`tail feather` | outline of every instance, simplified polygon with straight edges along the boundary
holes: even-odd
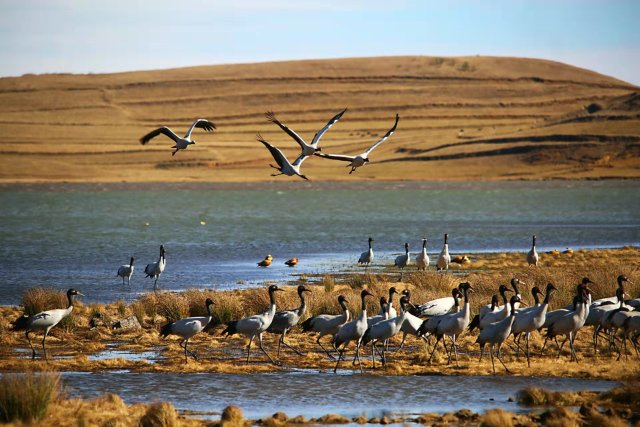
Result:
[[[316,317],[311,317],[301,323],[302,331],[305,332],[312,330],[313,326],[313,321],[315,318]]]
[[[227,335],[227,336],[236,334],[237,332],[237,325],[238,321],[233,321],[226,323],[227,327],[225,329],[222,333],[223,335]]]
[[[29,320],[30,316],[26,315],[23,315],[11,323],[11,330],[19,331],[21,330],[25,330],[28,328],[29,324]]]
[[[371,334],[371,327],[368,327],[364,334],[362,338],[362,345],[364,346],[369,343],[372,339]]]
[[[475,315],[468,327],[468,331],[471,332],[475,329],[480,327],[480,317],[479,315]]]
[[[428,319],[424,320],[418,329],[418,336],[422,336],[426,334],[428,332],[427,329],[427,323]]]
[[[163,326],[162,327],[160,331],[160,335],[164,338],[171,334],[172,332],[172,327],[173,323],[168,323]]]

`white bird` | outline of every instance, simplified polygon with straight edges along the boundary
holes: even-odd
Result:
[[[508,300],[505,292],[513,292],[504,285],[499,286],[499,293],[502,297],[503,301],[503,305],[502,308],[498,307],[498,310],[491,312],[486,312],[484,316],[480,317],[478,327],[481,330],[488,325],[495,322],[500,321],[510,316],[511,310],[511,304],[507,302]],[[515,302],[519,302],[520,298],[519,299]]]
[[[191,133],[196,128],[200,128],[210,132],[217,128],[215,124],[205,119],[197,119],[191,126],[183,138],[174,133],[169,127],[163,126],[152,131],[147,134],[140,139],[140,143],[143,145],[147,144],[151,139],[160,134],[163,134],[172,139],[176,144],[170,148],[176,148],[172,153],[173,156],[180,150],[187,149],[189,145],[193,145],[197,142],[191,139]]]
[[[266,351],[263,346],[262,333],[266,331],[272,322],[276,312],[276,308],[275,291],[284,291],[275,285],[271,285],[268,289],[270,304],[269,308],[266,312],[227,323],[227,327],[222,333],[227,335],[240,334],[250,338],[250,341],[247,348],[247,362],[249,361],[251,344],[257,335],[259,340],[259,347],[272,363],[277,364]]]
[[[182,339],[179,344],[184,350],[185,359],[185,363],[188,362],[187,354],[191,355],[196,361],[197,359],[195,353],[187,349],[189,339],[203,331],[205,327],[209,324],[213,316],[212,307],[214,303],[210,298],[207,298],[205,302],[208,316],[190,317],[181,319],[163,326],[160,331],[160,335],[165,338],[169,335],[176,335],[181,337]]]
[[[372,341],[372,359],[373,367],[375,370],[375,352],[377,349],[377,342],[381,341],[385,342],[392,337],[399,333],[404,322],[408,314],[407,305],[407,297],[403,296],[400,300],[400,304],[402,309],[402,314],[399,316],[394,316],[368,327],[362,338],[362,346]],[[381,354],[383,366],[386,366],[385,346],[383,344],[380,354]]]
[[[397,312],[395,308],[393,306],[393,298],[394,294],[398,294],[398,293],[395,287],[391,287],[389,290],[389,294],[388,305],[386,308],[386,312],[388,316],[388,318],[392,318],[397,316]],[[379,313],[380,315],[384,315],[385,311],[384,307],[381,307]]]
[[[431,317],[438,316],[449,313],[453,311],[458,312],[457,308],[455,298],[451,296],[447,297],[444,297],[432,300],[417,306],[412,306],[410,313],[419,317]]]
[[[402,280],[404,268],[408,265],[410,261],[409,248],[409,244],[405,242],[405,253],[404,255],[400,255],[395,258],[394,265],[399,268],[401,272],[400,281]]]
[[[359,264],[363,264],[368,267],[373,261],[374,257],[374,253],[372,247],[373,238],[369,237],[368,242],[369,247],[368,251],[362,252],[359,258],[358,263]]]
[[[616,292],[615,295],[611,297],[602,298],[597,300],[593,301],[590,308],[594,308],[601,305],[610,303],[615,304],[619,303],[618,297]],[[620,289],[620,288],[624,289],[624,282],[632,284],[634,283],[628,279],[625,275],[619,275],[616,280],[617,282],[617,288]]]
[[[157,287],[157,282],[160,276],[164,271],[166,267],[166,251],[163,245],[160,245],[160,255],[158,261],[154,263],[147,264],[144,271],[146,275],[145,278],[155,278],[154,285],[154,289],[158,288]]]
[[[446,314],[440,317],[433,334],[436,336],[437,340],[429,360],[430,363],[437,348],[437,344],[445,335],[450,337],[452,344],[456,360],[456,366],[458,366],[458,359],[456,339],[468,326],[470,322],[470,305],[468,297],[468,292],[473,290],[472,286],[467,282],[459,284],[458,289],[461,289],[464,297],[464,306],[461,311],[456,313]],[[449,355],[447,364],[449,364],[451,360],[451,355],[452,351],[449,351]]]
[[[588,301],[586,291],[587,287],[581,284],[578,288],[578,303],[575,311],[569,312],[553,321],[548,328],[546,338],[555,338],[560,335],[565,335],[565,339],[559,347],[558,357],[560,357],[563,345],[569,340],[571,352],[571,360],[578,361],[574,346],[575,336],[577,332],[585,323],[588,312]]]
[[[281,150],[266,141],[258,133],[257,138],[258,141],[262,142],[269,151],[278,165],[277,167],[271,164],[269,165],[273,168],[279,171],[280,173],[270,175],[273,176],[285,175],[290,176],[298,176],[308,181],[308,178],[299,171],[302,164],[309,156],[304,155],[300,155],[292,164],[282,152]]]
[[[437,261],[436,266],[437,270],[447,270],[451,261],[451,259],[448,248],[448,234],[444,234],[444,242],[443,247]]]
[[[512,326],[512,333],[518,349],[520,348],[520,335],[525,333],[526,354],[528,366],[530,367],[530,360],[529,345],[530,333],[541,328],[545,321],[551,293],[557,289],[553,284],[549,283],[546,288],[545,297],[542,304],[522,310],[517,310],[515,320]],[[535,299],[537,299],[537,292],[533,293]]]
[[[301,302],[300,306],[294,309],[290,310],[276,312],[272,321],[266,332],[274,333],[281,335],[278,342],[277,355],[279,358],[280,348],[281,344],[291,349],[299,355],[303,355],[284,341],[286,333],[293,327],[297,325],[299,321],[304,315],[306,311],[306,303],[304,295],[305,292],[311,292],[311,290],[302,285],[298,285],[297,292]]]
[[[418,270],[426,270],[428,267],[430,262],[429,257],[427,253],[426,247],[427,239],[423,237],[422,242],[422,250],[418,255],[416,258],[416,265]]]
[[[401,328],[401,332],[403,332],[403,337],[400,345],[396,351],[402,349],[404,345],[407,335],[411,335],[422,338],[426,342],[428,342],[426,336],[421,336],[419,333],[419,329],[423,322],[423,320],[418,317],[414,315],[410,312],[410,301],[411,295],[409,289],[405,289],[402,293],[407,299],[407,304],[406,309],[407,313],[406,318]]]
[[[125,277],[127,280],[127,284],[130,285],[130,278],[132,275],[134,271],[134,257],[130,257],[130,264],[126,265],[122,265],[118,268],[117,272],[117,276],[121,277],[123,286],[124,286]]]
[[[509,316],[497,322],[489,324],[483,329],[481,331],[476,341],[480,346],[481,353],[480,356],[480,362],[482,359],[485,345],[490,343],[490,353],[493,371],[495,376],[495,367],[493,353],[494,345],[498,344],[496,355],[499,361],[501,362],[507,373],[510,373],[509,369],[505,365],[500,356],[500,352],[501,346],[511,333],[511,329],[514,321],[516,312],[515,305],[520,298],[515,295],[511,297],[510,304],[511,307]]]
[[[44,331],[42,342],[43,351],[45,360],[47,359],[47,355],[46,351],[45,342],[50,330],[70,314],[73,310],[74,298],[77,295],[84,295],[72,288],[67,291],[68,305],[66,309],[54,309],[41,312],[30,316],[25,315],[12,322],[12,330],[19,331],[24,330],[30,346],[32,350],[32,359],[35,359],[36,352],[33,346],[29,335],[31,332]]]
[[[323,314],[311,317],[301,324],[303,332],[318,332],[317,343],[327,354],[330,358],[334,358],[325,347],[321,344],[320,339],[326,335],[335,335],[341,325],[350,321],[350,313],[346,304],[348,300],[342,295],[338,295],[338,301],[342,309],[342,313],[337,315]]]
[[[301,149],[301,155],[310,156],[322,150],[318,146],[319,141],[324,134],[338,121],[346,111],[346,107],[344,110],[332,117],[328,123],[319,131],[315,135],[311,143],[307,144],[297,133],[282,123],[276,118],[274,113],[270,111],[265,114],[268,120],[277,125],[300,145]]]
[[[368,327],[367,321],[366,296],[374,296],[369,292],[364,289],[361,293],[361,298],[362,310],[358,318],[341,325],[334,337],[332,343],[334,347],[339,353],[339,354],[334,371],[336,374],[340,360],[342,359],[347,346],[352,341],[356,341],[356,351],[353,364],[357,360],[362,372],[362,366],[359,355],[359,351],[361,344],[361,339]],[[343,349],[339,349],[341,345]]]
[[[349,174],[353,173],[357,168],[362,166],[368,163],[369,159],[368,157],[373,150],[382,143],[390,137],[396,129],[398,123],[399,117],[397,113],[395,121],[393,126],[383,137],[370,147],[364,152],[355,156],[342,155],[338,154],[331,154],[315,153],[316,156],[318,156],[329,159],[349,162],[348,168],[350,165],[351,169]]]
[[[538,265],[539,256],[536,250],[536,237],[537,236],[533,235],[533,239],[532,246],[531,250],[527,253],[526,258],[526,260],[529,266],[533,265],[536,266]]]
[[[436,344],[434,347],[434,352],[437,344],[440,340],[437,334],[437,329],[438,325],[443,318],[450,313],[445,313],[437,315],[430,317],[423,321],[418,330],[419,336],[424,337],[428,336],[435,335],[437,339]],[[457,313],[460,311],[459,306],[459,300],[462,296],[462,295],[457,287],[452,289],[452,298],[454,302],[454,305],[451,311],[451,313]],[[442,340],[443,346],[445,348],[445,352],[449,353],[444,340]]]

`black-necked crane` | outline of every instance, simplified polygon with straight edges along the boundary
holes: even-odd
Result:
[[[591,309],[601,305],[612,304],[616,304],[619,302],[618,297],[616,292],[613,297],[607,297],[596,300],[591,303]],[[628,279],[626,275],[619,275],[616,280],[617,284],[617,289],[624,289],[624,284],[626,283],[633,284],[633,282]]]
[[[516,312],[515,305],[520,299],[516,294],[510,298],[510,305],[511,307],[509,316],[497,322],[489,324],[485,328],[481,330],[476,342],[480,345],[480,350],[481,352],[479,361],[482,360],[485,344],[490,344],[490,351],[493,373],[496,374],[494,360],[494,347],[497,343],[497,348],[496,355],[499,361],[501,362],[507,373],[511,373],[500,357],[500,350],[502,345],[506,340],[510,334],[512,325],[515,320],[515,314]]]
[[[331,118],[324,127],[317,132],[313,138],[311,143],[308,143],[294,131],[277,119],[274,112],[270,111],[264,114],[267,119],[278,126],[301,146],[301,155],[310,156],[322,150],[318,146],[318,144],[323,135],[338,121],[346,111],[346,107],[345,109]]]
[[[448,270],[451,259],[449,252],[448,245],[448,234],[444,234],[444,242],[443,247],[440,253],[436,263],[436,270]]]
[[[441,320],[450,313],[445,313],[432,316],[423,321],[418,330],[419,336],[423,337],[432,336],[436,336],[437,341],[433,351],[435,351],[438,342],[442,341],[446,353],[449,354],[449,350],[447,349],[445,341],[441,340],[442,336],[438,335],[437,328]],[[452,298],[454,302],[454,306],[452,309],[452,313],[458,313],[460,310],[459,301],[462,296],[461,291],[457,287],[452,289]]]
[[[512,326],[512,332],[518,350],[520,347],[520,338],[521,334],[525,334],[526,356],[528,365],[530,368],[530,358],[529,345],[530,333],[541,328],[545,321],[551,293],[558,289],[552,284],[548,282],[545,292],[545,297],[542,304],[517,311],[515,320]],[[535,286],[533,291],[534,299],[537,299],[537,293],[541,291]]]
[[[372,246],[372,244],[374,240],[370,237],[369,236],[368,243],[369,247],[367,251],[361,253],[360,258],[359,256],[358,264],[363,264],[367,267],[373,262],[374,258],[374,254]]]
[[[227,335],[240,334],[250,338],[247,350],[247,362],[249,361],[251,345],[256,336],[259,338],[259,347],[272,363],[277,364],[266,351],[263,346],[262,332],[265,332],[272,322],[276,312],[276,308],[275,291],[283,291],[275,285],[270,285],[268,291],[270,302],[269,308],[266,312],[244,318],[240,320],[227,323],[227,327],[222,333]]]
[[[347,300],[343,295],[339,295],[338,298],[339,306],[340,304],[343,313],[334,315],[328,314],[324,314],[313,316],[306,320],[301,324],[303,332],[317,332],[318,336],[316,342],[325,352],[330,358],[334,359],[334,356],[324,347],[320,341],[321,338],[327,335],[331,335],[332,336],[336,334],[340,326],[350,321],[350,313],[346,304]]]
[[[205,327],[209,324],[213,317],[212,307],[215,303],[208,297],[205,302],[208,315],[204,316],[190,317],[181,319],[163,326],[160,331],[160,335],[165,338],[169,335],[176,335],[181,337],[182,339],[179,344],[180,347],[184,349],[185,363],[188,362],[188,358],[187,354],[191,355],[196,361],[197,359],[196,354],[187,348],[189,339],[203,331]]]
[[[386,318],[392,318],[397,316],[397,311],[393,306],[393,300],[394,294],[398,294],[396,288],[392,286],[389,290],[389,297],[386,309],[387,314],[388,312],[388,317]],[[378,314],[380,315],[384,315],[385,313],[385,307],[381,306],[380,310]]]
[[[628,317],[623,325],[623,330],[624,334],[623,339],[629,338],[634,347],[637,357],[640,353],[638,349],[639,345],[638,341],[638,337],[640,337],[640,315],[637,315]],[[625,350],[626,348],[626,340],[625,342]]]
[[[503,301],[503,305],[493,309],[490,309],[492,305],[484,306],[481,308],[480,312],[472,321],[469,326],[469,330],[472,331],[477,327],[481,330],[487,325],[504,319],[510,315],[511,309],[511,305],[508,301],[506,294],[508,292],[513,292],[505,285],[500,285],[499,289],[499,293]],[[518,298],[519,303],[520,298]]]
[[[401,332],[403,332],[402,340],[400,345],[396,351],[400,350],[403,348],[407,335],[411,335],[422,338],[426,344],[428,341],[426,337],[419,334],[419,329],[423,322],[422,319],[412,314],[410,311],[411,301],[410,303],[411,294],[409,289],[405,289],[402,293],[407,299],[407,303],[406,307],[407,312],[405,320],[401,327]]]
[[[353,173],[357,168],[365,165],[370,162],[368,157],[374,149],[390,137],[396,129],[399,119],[398,113],[396,115],[395,122],[392,128],[379,140],[362,153],[354,156],[335,154],[314,153],[318,156],[329,159],[334,160],[349,162],[347,166],[352,168],[349,174]]]
[[[157,282],[160,276],[164,271],[166,267],[166,251],[163,245],[160,245],[160,255],[158,261],[146,265],[145,270],[146,278],[155,278],[154,285],[154,289],[157,289]]]
[[[130,287],[130,279],[134,271],[134,259],[133,255],[130,259],[130,263],[127,265],[122,265],[118,268],[117,272],[117,276],[121,277],[123,286],[124,286],[125,278],[127,279],[127,283]]]
[[[388,307],[388,303],[386,297],[382,296],[379,300],[380,309],[379,310],[379,314],[372,316],[367,318],[367,323],[369,327],[381,321],[389,318],[387,309]]]
[[[377,349],[377,343],[380,341],[385,342],[392,337],[399,333],[408,313],[407,306],[407,297],[403,296],[400,300],[402,315],[391,317],[367,328],[362,338],[362,345],[365,345],[370,342],[372,343],[372,359],[373,367],[375,370],[375,352]],[[381,356],[383,366],[386,366],[385,345],[383,345],[381,352],[378,351]]]
[[[418,270],[422,270],[422,271],[426,270],[429,266],[430,261],[427,252],[426,248],[427,240],[428,239],[424,238],[422,240],[422,248],[421,252],[417,255],[416,260],[416,266]]]
[[[269,166],[281,172],[270,176],[288,175],[286,176],[297,176],[306,180],[309,180],[305,175],[301,173],[301,169],[302,163],[310,156],[301,155],[296,158],[292,164],[280,149],[274,146],[265,140],[258,134],[256,139],[260,142],[268,149],[273,158],[276,162],[277,166],[270,164]]]
[[[402,280],[404,268],[409,264],[410,260],[409,247],[409,242],[405,243],[405,254],[401,255],[400,255],[395,258],[394,265],[399,268],[401,272],[400,281]]]
[[[361,339],[368,327],[367,318],[366,301],[366,297],[373,295],[368,291],[364,289],[361,293],[361,302],[362,310],[358,318],[344,324],[340,326],[337,332],[334,336],[332,343],[334,347],[339,353],[337,361],[333,372],[336,373],[340,361],[343,357],[345,351],[348,344],[352,341],[356,341],[356,350],[353,364],[357,359],[362,372],[362,364],[359,356],[359,352],[361,344]]]
[[[201,128],[208,132],[212,131],[217,128],[214,123],[204,119],[197,119],[191,126],[186,133],[184,137],[181,137],[176,134],[167,126],[163,126],[152,131],[147,134],[140,139],[140,143],[143,145],[147,144],[151,139],[160,134],[163,134],[172,139],[176,144],[170,148],[176,148],[172,153],[173,156],[180,150],[187,149],[189,145],[193,145],[197,142],[191,139],[191,133],[196,128]]]
[[[284,341],[286,333],[293,327],[297,325],[299,321],[304,315],[306,311],[306,303],[304,295],[305,292],[311,292],[311,290],[302,285],[298,285],[297,292],[300,299],[300,306],[294,309],[276,312],[270,326],[267,328],[267,332],[276,334],[280,334],[277,350],[277,356],[279,357],[281,344],[292,350],[299,355],[303,355],[299,351],[293,348]]]
[[[429,318],[449,313],[456,308],[455,304],[455,300],[452,296],[446,297],[438,298],[410,308],[410,313],[418,317]]]
[[[431,362],[439,340],[446,336],[450,337],[453,350],[449,350],[448,360],[447,364],[451,363],[451,353],[455,353],[456,366],[458,366],[458,359],[456,339],[468,326],[470,322],[470,308],[468,292],[473,290],[472,286],[467,281],[460,284],[458,288],[462,293],[464,300],[463,308],[457,313],[446,314],[440,317],[433,334],[437,337],[437,340],[429,360]]]
[[[565,335],[565,340],[559,345],[558,358],[559,358],[564,344],[569,340],[571,352],[571,360],[578,361],[574,345],[575,337],[577,332],[584,324],[588,315],[589,305],[587,293],[588,288],[583,279],[583,284],[578,286],[578,291],[577,293],[578,301],[577,309],[562,316],[554,320],[548,327],[546,338],[555,338],[560,335]],[[585,278],[589,284],[593,282]]]
[[[75,296],[83,294],[72,288],[66,292],[68,304],[66,309],[54,309],[41,312],[30,316],[25,315],[12,322],[12,330],[19,331],[24,331],[27,339],[32,350],[32,359],[35,359],[36,353],[29,334],[32,332],[44,331],[44,335],[42,341],[42,345],[45,361],[47,357],[45,341],[52,328],[58,324],[72,312],[74,303]]]
[[[537,236],[533,235],[532,240],[532,246],[530,250],[527,254],[526,256],[526,260],[529,266],[534,265],[532,266],[537,266],[538,264],[539,258],[538,254],[536,250],[536,237]]]
[[[598,341],[598,337],[601,330],[606,330],[606,325],[608,321],[607,317],[608,313],[624,306],[624,288],[619,286],[616,290],[616,294],[617,304],[611,301],[607,297],[606,301],[595,301],[590,308],[589,313],[586,318],[584,326],[593,326],[594,330],[592,339],[594,348],[594,354],[597,354]]]

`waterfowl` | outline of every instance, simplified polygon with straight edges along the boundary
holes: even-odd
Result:
[[[373,150],[391,136],[396,129],[399,118],[398,114],[396,114],[395,122],[392,128],[379,140],[364,152],[354,156],[335,154],[314,153],[316,155],[328,159],[349,162],[348,167],[351,167],[349,174],[353,173],[358,168],[370,162],[368,157]]]
[[[185,363],[188,362],[187,354],[191,355],[197,361],[197,357],[195,353],[187,349],[189,339],[203,331],[205,327],[209,324],[213,317],[212,308],[211,308],[215,303],[208,297],[205,302],[208,315],[206,316],[190,317],[181,319],[163,326],[160,331],[160,335],[164,338],[171,334],[179,336],[183,339],[179,343],[180,347],[184,349]]]
[[[163,245],[160,245],[160,255],[158,261],[146,265],[145,270],[146,278],[155,278],[154,285],[154,289],[157,289],[157,282],[160,276],[164,271],[166,267],[166,251]]]
[[[342,359],[347,346],[352,341],[356,341],[356,350],[353,363],[357,360],[362,372],[362,366],[359,354],[361,344],[361,340],[368,327],[367,320],[366,302],[365,298],[373,295],[368,291],[364,289],[361,293],[361,302],[362,310],[358,318],[346,323],[342,324],[334,336],[332,343],[334,347],[339,353],[337,361],[333,372],[336,373],[341,359]]]
[[[273,176],[285,175],[290,176],[298,176],[308,181],[308,178],[299,171],[302,164],[309,156],[304,155],[300,155],[292,164],[282,152],[281,150],[266,141],[258,133],[257,140],[264,144],[278,165],[277,167],[271,164],[269,166],[279,171],[280,173],[270,175]]]
[[[191,133],[196,128],[201,128],[208,132],[212,131],[216,128],[215,124],[206,119],[197,119],[188,130],[183,138],[180,137],[176,134],[167,126],[163,126],[152,131],[145,135],[140,139],[140,143],[143,145],[147,144],[151,139],[160,134],[163,134],[172,139],[176,144],[170,148],[176,148],[172,153],[173,156],[180,150],[187,149],[189,145],[197,143],[191,139]]]
[[[286,333],[293,327],[297,325],[299,321],[304,315],[306,311],[306,303],[304,295],[305,292],[311,292],[311,290],[302,285],[298,285],[297,292],[301,302],[299,307],[291,310],[287,310],[276,312],[272,321],[266,331],[275,334],[280,334],[277,350],[277,356],[279,357],[281,344],[294,351],[299,355],[303,355],[284,341]]]
[[[500,352],[501,346],[511,333],[511,329],[514,321],[516,312],[515,305],[520,299],[517,295],[511,296],[510,304],[511,308],[509,316],[497,322],[487,325],[480,333],[476,341],[480,346],[480,362],[482,359],[485,345],[490,344],[490,354],[494,376],[496,374],[493,353],[494,347],[497,343],[497,350],[496,355],[499,361],[501,362],[507,373],[511,373],[500,357]]]
[[[466,255],[460,255],[453,257],[450,262],[453,263],[455,263],[461,265],[469,264],[471,262],[469,257]]]
[[[400,269],[401,273],[400,280],[402,280],[404,268],[408,265],[410,260],[409,249],[409,243],[405,243],[405,254],[403,255],[398,256],[395,258],[394,265]]]
[[[323,314],[311,317],[301,324],[303,332],[318,332],[317,343],[326,353],[330,358],[334,358],[325,347],[321,344],[320,339],[326,335],[335,335],[342,324],[349,322],[350,318],[350,313],[346,304],[348,300],[342,295],[338,295],[338,302],[342,309],[342,313],[337,315]]]
[[[269,308],[266,312],[241,319],[236,321],[228,322],[226,329],[221,333],[227,336],[235,334],[240,334],[250,338],[247,350],[247,364],[250,356],[250,350],[252,343],[256,336],[259,338],[259,346],[261,350],[274,365],[276,363],[263,347],[262,333],[268,329],[272,322],[276,312],[276,308],[275,291],[284,291],[275,285],[270,285],[268,291],[270,302]]]
[[[377,349],[377,344],[379,341],[386,342],[386,341],[400,332],[402,326],[406,319],[408,314],[407,305],[407,297],[403,296],[400,300],[402,315],[391,317],[367,328],[362,338],[362,345],[365,345],[370,342],[372,343],[372,359],[373,367],[375,370],[375,352]],[[383,345],[380,352],[383,366],[386,366],[385,345]]]
[[[286,260],[284,264],[290,267],[294,267],[295,266],[299,263],[299,259],[296,257]]]
[[[258,266],[261,267],[267,267],[271,265],[273,260],[273,258],[271,254],[268,254],[265,258],[265,259],[257,263]]]
[[[124,286],[124,282],[126,277],[128,285],[130,285],[130,278],[132,275],[134,271],[134,259],[133,255],[130,259],[130,264],[120,266],[117,271],[117,276],[121,277],[123,286]]]
[[[44,331],[42,342],[43,353],[46,361],[47,355],[45,342],[50,330],[59,323],[71,313],[73,309],[75,295],[84,295],[76,290],[72,288],[66,292],[68,304],[66,309],[54,309],[41,312],[30,316],[26,315],[22,316],[13,322],[11,329],[17,331],[24,331],[27,339],[32,350],[32,359],[35,359],[36,352],[31,341],[30,332]]]
[[[363,264],[368,267],[371,262],[372,264],[372,262],[374,258],[374,253],[372,247],[372,243],[374,240],[370,237],[369,236],[368,243],[369,247],[367,251],[361,253],[360,258],[359,256],[358,264]]]
[[[418,270],[425,270],[428,268],[430,260],[429,259],[426,248],[427,239],[423,237],[422,242],[422,250],[418,255],[416,258],[416,266]]]
[[[526,260],[529,266],[534,265],[532,266],[537,266],[539,258],[538,254],[536,250],[536,237],[537,236],[533,235],[532,246],[529,252],[528,252],[526,256]]]
[[[444,270],[448,269],[451,259],[448,248],[448,234],[444,234],[444,242],[443,247],[437,261],[436,266],[437,270]]]
[[[332,117],[326,125],[316,133],[311,143],[307,144],[296,132],[292,130],[277,119],[274,113],[271,111],[264,113],[268,120],[277,125],[300,145],[301,149],[301,155],[306,156],[310,156],[322,150],[318,146],[319,141],[324,134],[338,121],[346,111],[346,107],[344,110]]]

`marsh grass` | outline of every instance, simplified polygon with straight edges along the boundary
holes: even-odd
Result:
[[[558,406],[574,406],[583,403],[585,399],[579,393],[573,392],[554,392],[539,388],[533,387],[528,387],[528,388],[521,390],[517,393],[516,399],[519,404],[527,406],[547,406],[551,405]]]
[[[482,427],[513,427],[513,414],[504,410],[500,409],[491,409],[486,412],[482,417],[480,425]]]
[[[20,421],[28,423],[42,419],[46,414],[51,402],[57,398],[60,391],[60,377],[58,373],[50,372],[42,372],[38,373],[30,372],[23,374],[4,374],[0,379],[0,421],[5,422],[9,422]]]
[[[149,406],[146,412],[140,420],[140,427],[173,427],[178,425],[178,419],[176,411],[172,404],[165,402],[160,403],[156,403]]]

